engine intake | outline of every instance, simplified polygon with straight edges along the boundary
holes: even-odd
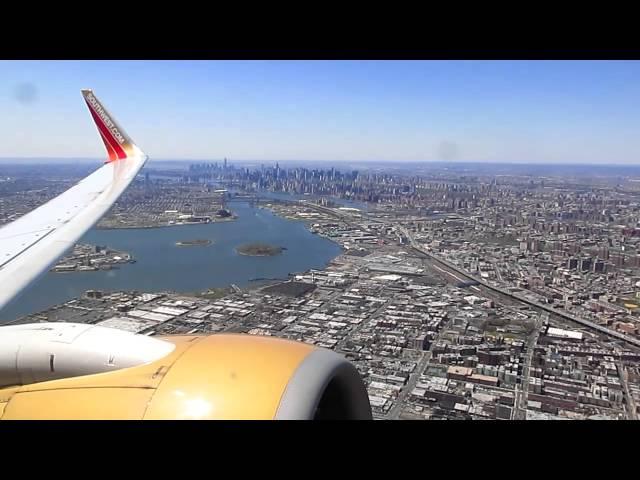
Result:
[[[328,350],[318,349],[309,354],[294,373],[287,386],[274,419],[325,420],[368,420],[372,418],[370,405],[366,389],[355,367],[340,355]]]

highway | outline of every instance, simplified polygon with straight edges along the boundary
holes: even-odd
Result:
[[[626,373],[626,370],[622,362],[618,362],[617,366],[620,380],[623,387],[626,402],[626,406],[627,412],[629,419],[633,420],[637,420],[638,418],[636,411],[636,406],[633,398],[629,391]]]
[[[515,389],[516,395],[512,418],[516,420],[526,420],[526,412],[528,405],[528,397],[530,372],[533,354],[536,346],[542,325],[542,316],[539,316],[536,322],[535,332],[528,338],[525,349],[526,353],[526,358],[522,373],[521,391],[518,391],[517,384]]]
[[[395,403],[384,418],[394,420],[398,418],[403,408],[407,406],[406,398],[411,394],[431,357],[431,352],[427,351],[422,354],[422,356],[415,369],[412,373],[406,385],[402,387],[400,393],[394,402]]]
[[[434,255],[421,248],[406,229],[402,227],[398,227],[409,240],[412,248],[428,257],[436,263],[453,270],[461,276],[477,282],[486,288],[499,293],[503,295],[545,311],[554,314],[567,320],[575,322],[604,334],[631,344],[640,348],[640,340],[634,338],[579,317],[570,314],[564,311],[560,311],[546,305],[515,294],[496,286],[492,285],[480,278],[476,277],[445,260]]]
[[[432,356],[432,349],[434,345],[440,341],[442,334],[447,329],[443,326],[431,343],[428,350],[424,352],[414,371],[411,375],[406,385],[402,389],[398,397],[395,401],[394,406],[390,409],[385,418],[394,420],[398,418],[401,413],[403,408],[407,405],[406,398],[411,394],[424,371]]]

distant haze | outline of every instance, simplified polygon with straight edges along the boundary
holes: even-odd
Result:
[[[338,162],[469,162],[582,164],[640,164],[640,62],[634,61],[0,61],[0,158],[18,157],[104,159],[103,145],[79,92],[83,88],[91,88],[141,148],[155,159],[250,159],[257,162],[296,160]]]

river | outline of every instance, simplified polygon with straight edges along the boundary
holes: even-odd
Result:
[[[283,219],[264,209],[253,208],[247,202],[233,202],[230,207],[239,216],[235,221],[198,225],[191,225],[145,229],[90,230],[80,242],[107,246],[130,253],[136,260],[136,264],[126,264],[115,270],[88,272],[48,273],[29,287],[23,294],[0,311],[0,321],[8,321],[30,313],[37,312],[79,296],[89,289],[112,291],[120,290],[198,292],[213,287],[224,287],[233,284],[246,288],[256,278],[287,278],[289,273],[301,272],[311,268],[321,269],[341,252],[340,246],[329,240],[309,232],[302,222]],[[262,242],[286,248],[281,255],[270,257],[255,257],[239,255],[235,250],[238,245],[250,242]],[[177,240],[208,239],[214,242],[208,246],[175,246]]]

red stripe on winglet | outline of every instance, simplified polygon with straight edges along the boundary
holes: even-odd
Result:
[[[108,153],[109,161],[113,161],[117,159],[118,159],[116,152],[113,149],[110,145],[107,140],[102,133],[102,132],[99,131],[100,136],[102,139]]]
[[[109,144],[114,151],[116,155],[117,159],[123,159],[127,157],[126,153],[121,146],[113,136],[104,123],[94,110],[92,106],[87,102],[86,102],[89,108],[91,114],[104,140],[108,141]]]

